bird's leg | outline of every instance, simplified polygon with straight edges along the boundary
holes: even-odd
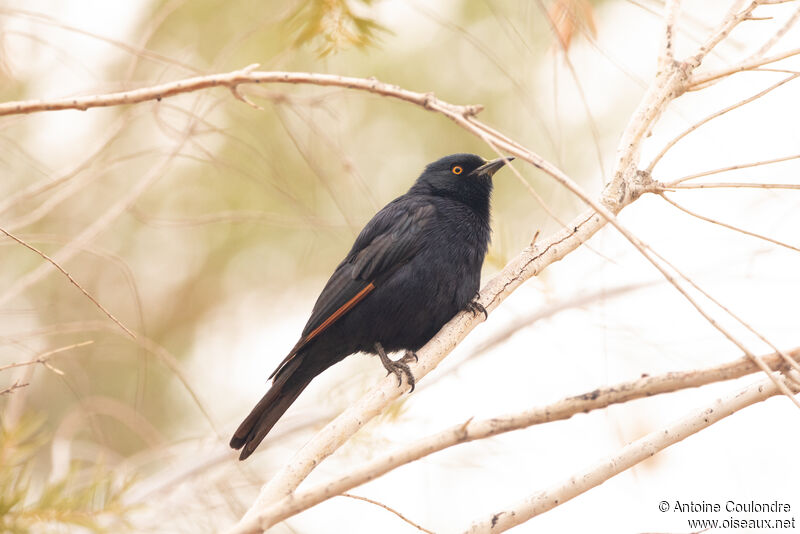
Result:
[[[405,375],[407,381],[411,386],[409,393],[413,392],[415,385],[415,379],[407,363],[411,361],[409,355],[416,359],[416,355],[412,352],[408,352],[404,357],[397,361],[393,361],[387,356],[383,347],[379,342],[376,342],[374,347],[377,352],[382,364],[387,371],[387,374],[394,373],[398,380],[398,388],[402,383],[402,376]]]
[[[476,293],[472,300],[465,306],[465,311],[471,312],[475,317],[479,313],[483,313],[485,317],[485,320],[488,319],[488,313],[484,306],[478,302],[480,296],[480,292],[476,292]]]

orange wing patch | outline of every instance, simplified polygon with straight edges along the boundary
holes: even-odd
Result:
[[[351,309],[375,288],[374,284],[371,282],[366,286],[347,302],[332,314],[321,324],[311,332],[302,340],[299,348],[303,346],[312,340],[334,322]]]
[[[354,296],[332,314],[321,324],[300,340],[298,342],[287,356],[270,376],[270,379],[279,373],[285,366],[301,349],[362,300],[375,288],[374,284],[371,282],[362,289]]]

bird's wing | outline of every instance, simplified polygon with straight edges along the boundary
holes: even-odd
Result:
[[[420,249],[423,233],[435,216],[435,206],[424,199],[404,196],[397,199],[382,209],[364,228],[347,256],[339,265],[320,294],[299,341],[269,378],[276,376],[300,350],[360,302],[398,268],[409,261]]]

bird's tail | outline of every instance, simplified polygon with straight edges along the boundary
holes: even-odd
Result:
[[[251,455],[279,419],[286,411],[311,381],[314,376],[298,371],[296,367],[301,357],[294,361],[293,369],[282,369],[274,381],[271,387],[237,429],[230,442],[230,446],[234,449],[241,449],[239,459],[244,460]]]

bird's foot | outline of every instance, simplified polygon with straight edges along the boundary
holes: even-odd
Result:
[[[417,361],[417,357],[415,353],[410,351],[405,354],[402,358],[396,361],[392,360],[387,356],[383,347],[380,343],[375,343],[375,348],[382,363],[388,374],[394,373],[398,380],[398,387],[402,385],[402,377],[405,376],[408,384],[411,386],[409,393],[414,391],[416,381],[408,365],[411,360]]]
[[[488,313],[484,306],[478,302],[480,295],[478,292],[466,306],[465,311],[470,312],[475,316],[479,313],[483,313],[486,321],[488,318]]]

